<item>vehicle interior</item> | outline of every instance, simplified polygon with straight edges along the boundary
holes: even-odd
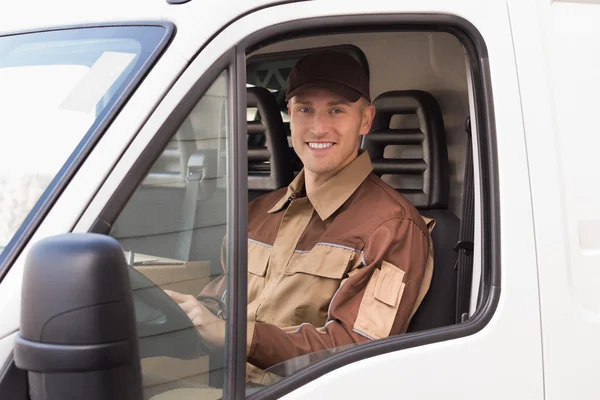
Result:
[[[409,326],[409,332],[439,328],[461,322],[476,310],[471,306],[478,293],[477,266],[467,257],[468,269],[459,269],[461,251],[468,256],[473,247],[473,216],[466,210],[473,207],[473,188],[464,183],[473,180],[472,169],[467,168],[472,161],[468,129],[473,98],[470,92],[468,58],[464,47],[454,35],[443,32],[358,32],[297,38],[266,45],[247,56],[248,201],[273,190],[287,186],[302,167],[290,144],[289,120],[284,99],[287,78],[294,63],[302,56],[317,49],[330,48],[348,52],[358,59],[369,72],[372,98],[376,114],[371,132],[364,137],[361,147],[369,152],[375,173],[411,201],[423,215],[437,220],[433,233],[435,261],[431,288]],[[119,240],[130,258],[130,264],[161,288],[193,294],[199,294],[205,285],[221,273],[221,245],[226,229],[226,215],[207,211],[227,202],[225,157],[226,145],[223,123],[227,116],[223,100],[217,93],[224,80],[216,82],[187,118],[115,222],[111,235]],[[206,358],[179,360],[167,357],[150,357],[142,360],[146,398],[179,386],[184,379],[187,385],[211,384],[220,362]],[[457,300],[457,292],[464,291],[466,286],[471,296]],[[198,184],[190,185],[190,176],[196,176]],[[222,118],[207,118],[218,114]]]

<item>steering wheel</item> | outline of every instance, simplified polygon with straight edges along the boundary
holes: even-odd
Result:
[[[194,325],[187,315],[176,302],[171,299],[165,292],[144,275],[133,268],[128,267],[133,296],[139,342],[140,358],[159,356],[166,356],[184,359],[193,359],[203,354],[208,354],[208,350]]]

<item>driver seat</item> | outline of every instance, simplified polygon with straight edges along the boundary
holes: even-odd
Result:
[[[431,235],[434,249],[434,267],[430,287],[421,304],[415,313],[408,328],[408,333],[455,324],[456,289],[457,275],[455,268],[457,254],[453,249],[458,239],[459,218],[448,209],[450,194],[449,190],[448,157],[445,131],[441,111],[438,103],[432,95],[427,92],[419,90],[386,91],[373,101],[376,111],[370,134],[363,136],[362,146],[370,153],[374,172],[414,204],[423,216],[434,219],[436,223]]]

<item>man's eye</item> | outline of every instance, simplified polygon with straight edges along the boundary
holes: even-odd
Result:
[[[310,112],[310,109],[306,107],[303,107],[299,109],[299,112],[303,113],[307,113]]]
[[[343,113],[343,110],[341,109],[333,109],[330,111],[334,114],[339,114]]]

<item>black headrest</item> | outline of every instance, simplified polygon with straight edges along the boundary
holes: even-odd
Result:
[[[286,132],[279,108],[274,97],[267,89],[260,87],[249,87],[247,91],[247,108],[256,108],[261,120],[248,121],[248,133],[249,137],[248,154],[248,189],[253,190],[261,190],[268,191],[277,189],[288,185],[294,177],[291,160],[290,149],[288,144]]]
[[[362,146],[369,152],[375,173],[379,175],[394,175],[387,181],[419,209],[447,209],[449,202],[449,189],[448,158],[443,119],[439,105],[431,94],[417,89],[407,91],[392,91],[381,94],[373,102],[376,112],[370,134],[364,135]],[[410,154],[396,158],[384,157],[384,152],[387,146],[398,146],[401,153],[405,150],[418,150],[417,154]],[[391,126],[392,119],[396,114],[401,116],[397,122],[400,126]],[[407,127],[407,121],[413,121]]]

